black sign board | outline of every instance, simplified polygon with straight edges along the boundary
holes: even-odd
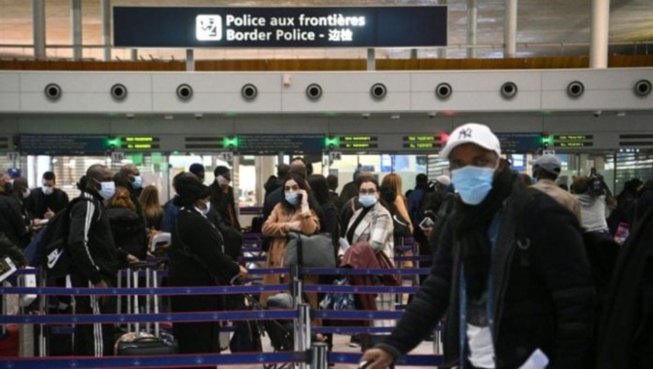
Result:
[[[128,150],[134,150],[138,151],[143,150],[152,150],[160,148],[159,137],[147,136],[129,136],[121,138],[120,143],[121,149]]]
[[[102,135],[80,135],[68,134],[52,135],[26,134],[20,136],[20,142],[19,146],[21,152],[34,155],[63,155],[104,154],[109,148],[109,137]]]
[[[537,151],[540,146],[540,133],[510,133],[504,132],[502,133],[496,133],[496,135],[499,139],[502,152],[509,153],[525,153]]]
[[[238,144],[237,148],[238,152],[250,154],[267,153],[277,153],[281,152],[292,153],[322,152],[324,148],[324,135],[294,135],[242,135],[238,136]]]
[[[304,7],[256,8],[144,7],[113,7],[114,47],[176,47],[185,48],[208,47],[236,47],[240,48],[285,47],[291,48],[306,47],[418,47],[447,46],[447,6],[418,6],[414,7]]]
[[[378,136],[339,136],[339,143],[338,147],[341,149],[347,149],[360,150],[367,149],[378,148]]]
[[[412,136],[404,136],[402,146],[404,149],[417,150],[427,150],[438,149],[441,147],[440,136],[428,135],[416,135]]]

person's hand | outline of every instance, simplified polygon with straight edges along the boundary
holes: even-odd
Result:
[[[126,257],[126,261],[129,263],[133,263],[141,261],[135,256],[130,254],[129,253]]]
[[[390,367],[394,361],[391,355],[385,351],[377,348],[373,348],[364,352],[361,362],[367,362],[368,364],[365,369],[385,369]]]
[[[286,223],[287,230],[290,231],[300,231],[301,229],[301,221],[292,221],[294,222],[290,222]]]
[[[301,197],[301,207],[308,206],[308,195],[306,191],[302,189],[301,189],[297,191],[298,195],[302,196]]]
[[[244,266],[240,265],[239,268],[239,276],[243,278],[247,276],[248,275],[248,271]]]
[[[430,239],[432,234],[433,228],[431,227],[427,227],[429,228],[424,228],[422,229],[425,236]]]
[[[53,217],[55,214],[49,207],[45,213],[44,212],[44,217],[45,219],[49,219]]]

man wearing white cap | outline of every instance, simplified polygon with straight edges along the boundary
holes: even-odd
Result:
[[[500,159],[501,151],[499,140],[486,125],[468,123],[455,129],[439,156],[448,159],[452,183],[460,197],[445,226],[431,272],[392,333],[384,342],[365,352],[363,360],[369,362],[368,369],[385,369],[400,356],[412,350],[446,313],[445,364],[467,369],[566,368],[591,368],[591,346],[593,330],[593,306],[595,295],[579,225],[573,214],[539,191],[527,189],[510,169],[506,160]]]
[[[563,206],[570,210],[578,219],[580,224],[582,224],[581,211],[580,203],[577,198],[570,193],[560,188],[555,182],[561,171],[561,162],[556,156],[550,155],[544,155],[530,162],[533,167],[533,178],[537,178],[537,183],[532,187],[545,193],[551,197]]]

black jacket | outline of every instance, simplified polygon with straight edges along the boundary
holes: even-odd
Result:
[[[141,260],[145,260],[147,248],[147,236],[146,227],[142,217],[141,217],[133,210],[126,208],[117,208],[108,208],[105,210],[110,224],[115,246],[120,251],[119,255],[124,258],[127,254],[131,254],[137,257]]]
[[[223,238],[217,227],[201,214],[194,209],[183,208],[177,217],[175,226],[172,230],[172,242],[170,260],[170,283],[174,286],[210,286],[216,284],[216,278],[221,284],[225,284],[240,271],[238,264],[225,254]]]
[[[636,202],[635,208],[635,222],[639,218],[643,217],[647,213],[649,209],[653,208],[653,179],[645,183],[641,190],[639,197]]]
[[[492,311],[494,324],[493,335],[496,369],[511,369],[520,367],[536,348],[540,348],[550,359],[550,368],[588,368],[593,322],[594,291],[579,226],[573,214],[545,194],[528,196],[525,189],[515,185],[503,208],[496,249],[493,253],[490,277],[493,281]],[[461,358],[459,305],[460,287],[461,247],[453,237],[453,221],[448,221],[430,274],[415,297],[395,330],[380,347],[396,356],[406,353],[416,346],[446,313],[445,358],[447,362],[457,362]],[[521,231],[517,231],[517,224],[522,224]]]
[[[43,219],[46,212],[49,209],[56,213],[64,209],[68,205],[69,201],[68,195],[63,191],[57,188],[56,187],[51,195],[45,195],[40,187],[31,190],[28,203],[26,202],[27,209],[33,217]]]
[[[222,191],[221,187],[215,182],[209,186],[211,193],[210,198],[211,206],[220,214],[222,221],[239,230],[241,229],[237,216],[234,193],[232,188],[230,185],[226,193]],[[229,212],[233,212],[233,222]]]
[[[21,247],[23,246],[23,239],[27,233],[27,228],[24,222],[23,216],[20,211],[21,206],[19,200],[13,194],[9,194],[4,192],[0,192],[0,233],[3,233],[12,244]]]
[[[80,273],[94,284],[104,280],[115,278],[118,268],[117,253],[109,221],[100,198],[84,191],[81,195],[91,201],[79,201],[72,206],[68,241],[68,245],[72,258],[72,269]]]
[[[639,369],[650,368],[653,364],[653,243],[653,210],[649,209],[647,213],[641,215],[639,220],[631,228],[631,233],[629,239],[621,249],[608,294],[603,310],[597,350],[598,356],[595,368],[606,369]]]

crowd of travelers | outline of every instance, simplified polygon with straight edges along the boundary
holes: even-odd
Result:
[[[402,262],[395,262],[396,246],[411,236],[416,241],[418,256],[430,256],[419,263],[431,272],[419,278],[419,292],[411,297],[401,321],[374,320],[372,327],[394,327],[393,332],[373,341],[354,336],[350,343],[362,345],[368,369],[385,369],[428,337],[440,321],[445,325],[444,355],[447,365],[463,368],[649,368],[653,360],[653,180],[630,179],[615,197],[598,171],[574,178],[568,189],[558,183],[564,164],[554,155],[541,155],[531,162],[532,176],[517,173],[502,155],[500,141],[486,125],[471,123],[455,128],[439,156],[448,160],[450,176],[417,174],[414,188],[404,192],[400,173],[387,174],[380,183],[374,174],[356,170],[353,180],[339,188],[338,177],[312,173],[312,166],[299,157],[277,167],[277,174],[266,182],[261,226],[267,268],[283,268],[289,234],[329,235],[338,264],[353,267],[414,267],[409,250],[402,250]],[[116,287],[118,270],[147,258],[153,234],[170,232],[168,286],[204,286],[227,285],[249,274],[234,245],[243,240],[229,167],[219,166],[214,169],[215,181],[205,186],[205,166],[196,163],[173,178],[175,197],[161,206],[156,185],[145,186],[137,166],[127,164],[114,174],[107,166],[91,165],[76,186],[82,193],[72,201],[57,185],[55,173],[44,172],[39,188],[30,189],[25,179],[3,170],[0,179],[0,254],[11,256],[20,267],[30,263],[23,253],[57,212],[69,212],[68,243],[71,256],[70,285],[77,287]],[[181,354],[220,352],[220,322],[174,323],[173,333]],[[116,329],[112,324],[77,325],[73,355],[113,355]],[[217,296],[172,296],[169,303],[173,312],[219,311],[230,308],[229,302]],[[105,296],[77,296],[74,301],[76,315],[113,313],[117,305]],[[395,310],[396,294],[381,293],[355,300],[357,309]],[[334,283],[336,276],[303,275],[304,284]],[[289,283],[288,274],[265,274],[263,284]],[[316,310],[325,294],[309,293],[303,298]],[[361,284],[393,284],[387,278],[357,279]],[[69,312],[71,301],[62,296],[56,309]],[[263,292],[258,299],[263,306],[271,296]],[[318,336],[332,345],[332,335]],[[66,280],[56,280],[54,285],[66,286]],[[316,320],[312,323],[328,325],[334,322]]]

